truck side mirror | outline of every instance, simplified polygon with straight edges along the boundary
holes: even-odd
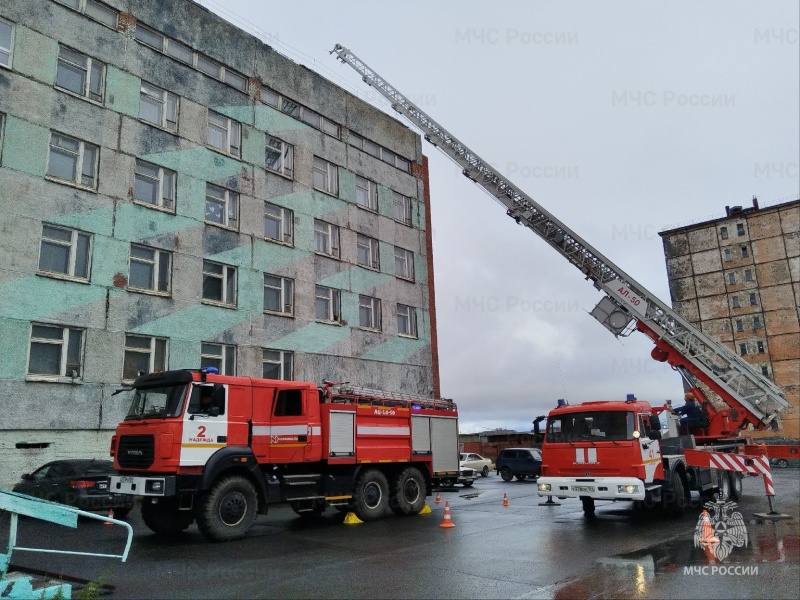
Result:
[[[648,433],[648,438],[651,440],[659,440],[662,438],[661,431],[655,429],[651,429]]]

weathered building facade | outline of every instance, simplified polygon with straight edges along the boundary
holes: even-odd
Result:
[[[427,173],[420,137],[405,126],[189,0],[0,0],[0,201],[3,207],[0,238],[0,485],[52,458],[70,456],[107,457],[111,432],[127,411],[127,394],[112,395],[140,372],[212,366],[227,374],[316,381],[345,380],[363,386],[430,395],[439,394]]]
[[[781,387],[793,407],[782,415],[783,430],[771,434],[794,438],[800,437],[800,199],[760,209],[755,198],[752,207],[726,207],[726,216],[661,233],[663,241],[673,307],[680,315],[714,338],[721,341]]]

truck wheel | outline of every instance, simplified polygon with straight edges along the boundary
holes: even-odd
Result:
[[[383,515],[389,503],[389,488],[387,480],[383,473],[375,469],[370,469],[362,473],[357,482],[353,497],[354,510],[357,516],[363,521],[375,521]]]
[[[662,497],[662,506],[666,513],[670,516],[676,517],[682,515],[688,503],[688,499],[684,485],[683,479],[678,472],[673,472],[669,489],[663,490]]]
[[[113,518],[120,519],[125,519],[131,511],[133,507],[122,507],[113,510]]]
[[[718,485],[718,489],[716,498],[724,502],[732,499],[731,480],[727,471],[717,471]]]
[[[585,496],[580,497],[584,514],[589,517],[594,516],[595,512],[595,507],[594,498]]]
[[[252,525],[255,519],[257,510],[257,494],[253,485],[247,478],[237,475],[221,478],[202,498],[197,508],[197,515],[198,527],[205,536],[216,541],[226,541],[240,538],[245,535]]]
[[[159,498],[157,502],[154,502],[150,499],[144,499],[141,506],[141,512],[142,518],[146,526],[156,534],[162,536],[173,536],[180,533],[191,525],[194,519],[191,511],[182,511],[178,510],[177,500],[173,498]]]
[[[500,472],[500,475],[504,482],[510,482],[513,478],[513,474],[509,467],[503,467]]]
[[[741,498],[743,490],[743,477],[741,473],[735,472],[729,472],[730,485],[731,497],[732,500],[738,500]]]
[[[483,477],[487,477],[489,473],[489,469],[487,465],[484,465],[484,466],[481,472],[481,476]]]
[[[403,470],[393,482],[390,497],[390,505],[393,512],[400,515],[410,515],[417,514],[424,507],[426,490],[425,481],[419,470],[413,467],[410,467]]]

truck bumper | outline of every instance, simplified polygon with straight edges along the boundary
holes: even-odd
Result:
[[[596,499],[629,500],[645,500],[645,483],[637,478],[619,477],[571,478],[567,477],[540,477],[537,482],[538,495],[542,497],[546,496],[567,497],[590,497]]]
[[[159,497],[172,496],[176,495],[177,485],[177,476],[130,476],[116,475],[110,477],[109,487],[112,492],[136,496],[152,496]]]

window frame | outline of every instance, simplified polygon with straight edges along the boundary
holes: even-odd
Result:
[[[334,196],[338,197],[339,190],[338,171],[338,166],[318,156],[314,156],[312,167],[312,187],[316,190]],[[321,173],[324,178],[324,183],[320,186],[317,185],[317,175]]]
[[[723,250],[723,262],[728,262],[732,261],[732,254],[731,249],[727,248]]]
[[[8,55],[7,62],[0,62],[0,67],[13,70],[13,60],[15,36],[15,23],[5,18],[0,17],[0,22],[7,24],[10,30],[9,37],[9,47],[7,48],[0,46],[0,52]]]
[[[208,108],[207,115],[207,126],[206,145],[211,149],[225,154],[241,160],[242,156],[242,123],[223,114]],[[211,138],[212,127],[215,131],[222,132],[224,139],[224,147],[220,147],[213,144]],[[219,120],[223,124],[212,122],[215,118]]]
[[[738,223],[736,224],[737,230],[737,236],[745,236],[746,234],[745,228],[743,223]]]
[[[759,315],[755,315],[752,319],[752,326],[753,330],[755,330],[763,328],[763,324]]]
[[[744,274],[744,279],[746,282],[750,282],[754,281],[754,278],[752,269],[745,269]]]
[[[758,305],[758,301],[757,294],[754,292],[750,292],[749,295],[749,305],[754,306]]]
[[[85,356],[85,339],[86,329],[82,328],[50,323],[34,322],[30,322],[26,370],[26,380],[61,381],[67,380],[72,381],[83,379]],[[31,373],[31,359],[35,345],[59,346],[58,367],[58,373]],[[34,331],[36,327],[46,328],[56,330],[61,330],[61,337],[34,337]],[[79,336],[77,340],[77,348],[73,348],[73,333]],[[70,359],[77,359],[77,364],[70,363]],[[76,371],[75,377],[71,376],[71,371]],[[78,367],[73,370],[69,367]]]
[[[414,253],[411,251],[398,246],[394,246],[395,272],[395,277],[405,280],[413,282],[415,281],[415,274]],[[401,261],[405,265],[405,269],[397,269]],[[398,252],[403,253],[402,256],[398,256]]]
[[[234,345],[216,342],[202,341],[201,345],[200,360],[201,368],[210,367],[216,367],[219,371],[219,375],[236,376],[237,364],[236,349],[238,348]],[[212,353],[211,348],[213,346],[219,348],[218,353]],[[214,364],[207,364],[205,360],[215,361]]]
[[[339,226],[318,219],[314,219],[314,226],[315,254],[326,256],[337,259],[341,259],[341,231]],[[321,242],[324,247],[320,248]]]
[[[317,321],[328,323],[340,323],[341,319],[341,291],[337,289],[319,285],[315,285],[315,317]],[[326,311],[326,316],[322,317],[319,314],[319,301],[325,302],[327,306]]]
[[[405,225],[411,227],[413,226],[413,206],[411,197],[404,195],[392,190],[393,198],[393,205],[392,209],[393,219],[397,222]],[[402,215],[398,214],[402,211]],[[398,205],[401,208],[398,210]]]
[[[292,317],[294,316],[294,293],[295,283],[294,279],[269,273],[264,273],[264,287],[263,312],[267,314]],[[279,304],[282,310],[274,310],[267,307],[266,296],[267,298],[267,289],[273,290],[277,292],[279,299]],[[267,280],[268,277],[278,280],[277,285],[268,285]]]
[[[240,194],[236,191],[208,182],[206,182],[204,221],[206,224],[231,230],[238,231],[239,224]],[[222,206],[220,213],[223,222],[209,219],[209,200]],[[218,192],[217,196],[209,192]]]
[[[355,187],[356,191],[355,198],[355,203],[362,208],[363,208],[372,212],[378,212],[378,188],[377,183],[365,177],[356,174],[356,183]],[[359,189],[366,190],[366,203],[359,201]],[[360,181],[367,185],[359,185]]]
[[[293,380],[294,374],[294,352],[290,351],[265,348],[262,347],[262,378],[266,379],[270,379],[265,372],[264,368],[265,364],[278,365],[280,378],[272,380],[282,380],[289,381]],[[273,353],[278,355],[278,360],[268,360],[267,353]],[[288,369],[288,378],[286,372]]]
[[[750,254],[749,249],[747,245],[742,245],[740,248],[741,258],[748,258]]]
[[[134,168],[134,185],[132,198],[134,203],[173,214],[176,212],[177,173],[159,165],[136,158]],[[152,203],[146,200],[137,197],[137,184],[138,178],[145,179],[147,183],[154,182],[157,189],[157,194],[156,203]],[[139,170],[140,164],[148,168],[152,168],[157,170],[157,174],[155,178],[150,175]],[[167,189],[172,197],[164,195]],[[171,206],[166,206],[165,201],[171,202]]]
[[[398,303],[397,305],[396,312],[398,335],[411,338],[418,339],[419,335],[418,328],[417,308],[409,305]],[[401,327],[401,318],[407,319],[408,325],[407,327]]]
[[[238,274],[237,267],[205,259],[203,260],[202,283],[202,291],[201,293],[202,303],[229,308],[236,308],[238,297]],[[221,281],[221,299],[218,299],[206,297],[206,283],[209,278]],[[217,273],[209,270],[208,267],[213,266],[222,267],[222,273]],[[232,292],[233,298],[228,297]]]
[[[294,246],[293,226],[294,224],[293,210],[265,201],[264,216],[265,225],[264,230],[264,239],[276,243],[288,246]],[[275,222],[283,239],[272,238],[267,236],[267,227],[266,225],[268,220]]]
[[[174,134],[178,133],[180,107],[180,97],[176,94],[146,81],[142,80],[140,83],[140,99],[139,120]],[[143,101],[146,96],[153,102],[158,104],[159,118],[158,122],[152,121],[142,116],[142,111]],[[174,121],[169,120],[170,107],[174,105]],[[153,92],[158,92],[159,96]],[[151,90],[145,90],[146,87]]]
[[[381,300],[375,297],[359,294],[359,328],[373,331],[382,331],[382,323]],[[364,323],[364,316],[366,316],[367,324]]]
[[[766,353],[765,345],[764,341],[758,340],[756,343],[756,352],[757,354]]]
[[[116,31],[118,26],[119,11],[95,0],[77,0],[77,6],[72,6],[63,0],[54,0],[58,3],[84,15],[99,23]],[[95,12],[94,13],[86,8],[90,6],[95,6],[102,10],[107,11],[107,13],[114,13],[114,25],[105,22],[97,17]]]
[[[727,226],[722,226],[720,229],[720,238],[723,239],[728,239],[728,230]]]
[[[55,79],[53,84],[56,89],[67,93],[98,105],[103,105],[105,96],[106,63],[103,62],[66,45],[59,43],[58,46],[59,50],[57,55]],[[73,71],[77,68],[84,72],[85,76],[81,91],[77,91],[66,86],[63,80],[59,84],[59,75],[62,73],[61,68],[62,60],[67,65],[73,69]],[[92,90],[95,63],[100,65],[99,85],[100,91],[96,94]],[[85,61],[83,65],[77,63],[67,57],[62,57],[62,50],[66,50],[82,57]]]
[[[91,191],[97,191],[99,183],[100,146],[91,143],[53,130],[51,130],[50,140],[48,146],[48,158],[45,179]],[[56,175],[50,173],[54,148],[54,136],[58,136],[78,143],[78,149],[77,153],[63,146],[55,146],[63,155],[68,153],[75,156],[75,162],[73,179],[64,179]],[[86,152],[87,146],[95,149],[94,154],[95,158],[92,171],[92,176],[93,182],[90,186],[83,183],[84,171],[84,162],[86,159]]]
[[[739,297],[737,296],[732,296],[731,299],[731,304],[732,308],[739,308],[741,307]]]
[[[265,149],[265,169],[270,172],[280,175],[289,179],[293,179],[294,167],[294,158],[293,153],[294,149],[294,145],[288,143],[277,137],[267,134]],[[267,155],[270,151],[271,148],[274,154],[278,154],[280,165],[278,168],[272,168],[269,166],[270,162]],[[271,142],[277,142],[280,147],[271,146]]]
[[[39,254],[37,262],[37,274],[44,276],[87,283],[91,280],[93,240],[93,234],[73,228],[43,222],[39,246]],[[49,271],[42,268],[42,257],[45,240],[52,245],[65,247],[69,248],[67,271]],[[84,259],[86,272],[85,276],[75,274],[79,259],[78,255],[81,236],[86,240],[86,255]],[[46,237],[46,227],[70,233],[70,240],[68,241],[54,237]]]
[[[167,297],[171,295],[172,259],[172,252],[165,250],[145,245],[132,242],[130,246],[129,259],[129,265],[128,290],[134,292],[152,294]],[[134,262],[151,265],[153,287],[143,288],[131,284]],[[152,253],[154,258],[148,259],[140,256],[134,257],[133,253],[134,248]],[[166,268],[166,278],[162,277],[162,271]],[[165,284],[165,289],[160,289],[163,281]],[[166,266],[163,262],[164,257],[166,258]]]
[[[168,366],[169,352],[169,339],[164,337],[140,335],[141,334],[125,333],[123,356],[123,362],[121,378],[121,382],[131,382],[135,380],[138,374],[131,378],[126,378],[126,367],[128,363],[129,355],[148,355],[148,363],[149,373],[166,370]],[[129,339],[148,340],[149,347],[145,350],[143,346],[137,346],[129,345]],[[162,359],[159,362],[159,353]]]
[[[728,277],[727,277],[729,286],[730,285],[735,285],[736,283],[736,277],[735,272],[731,271],[732,272],[728,272]]]
[[[356,249],[356,260],[358,265],[368,269],[380,271],[380,257],[379,240],[357,232]],[[361,261],[362,247],[367,257],[367,264]]]

